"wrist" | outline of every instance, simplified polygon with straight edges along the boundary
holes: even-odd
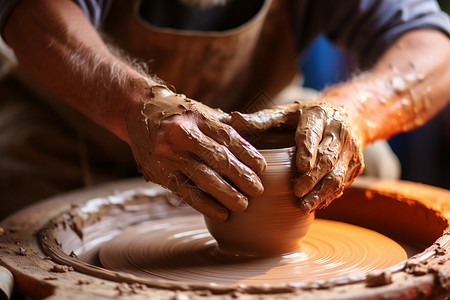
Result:
[[[402,109],[397,105],[401,105],[401,95],[397,94],[395,90],[392,86],[394,76],[390,74],[375,75],[370,73],[366,73],[346,83],[332,87],[325,91],[323,97],[325,101],[338,108],[342,113],[351,126],[353,131],[358,138],[362,146],[366,145],[373,142],[378,139],[387,139],[397,132],[398,132],[401,125],[396,113]]]
[[[104,122],[105,127],[106,127],[117,136],[126,142],[130,144],[130,138],[128,130],[128,123],[142,119],[143,117],[141,112],[146,101],[150,98],[151,92],[151,87],[157,85],[152,79],[141,74],[134,70],[130,66],[125,67],[126,72],[120,82],[116,87],[109,90],[109,95],[115,104],[109,114],[105,115]]]
[[[351,91],[353,87],[346,87],[340,86],[327,91],[318,99],[314,101],[320,106],[326,108],[337,117],[340,118],[351,128],[352,136],[358,140],[358,144],[363,147],[370,142],[370,138],[373,134],[373,127],[365,114],[362,103],[357,99]]]

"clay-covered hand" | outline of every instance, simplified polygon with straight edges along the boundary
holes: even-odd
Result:
[[[353,182],[354,178],[361,174],[364,167],[361,138],[355,129],[350,126],[347,114],[324,102],[309,100],[263,110],[252,114],[243,114],[236,112],[231,113],[230,125],[240,132],[244,133],[249,131],[258,132],[272,129],[295,130],[295,139],[297,148],[296,159],[297,173],[293,180],[294,193],[300,198],[299,204],[302,211],[308,213],[318,208],[325,207],[334,199],[342,195],[343,190]]]
[[[169,189],[182,198],[188,204],[211,219],[222,221],[227,218],[227,209],[234,211],[243,211],[248,205],[247,195],[257,195],[263,193],[263,186],[257,174],[265,169],[265,161],[259,152],[244,139],[230,126],[222,123],[219,119],[227,116],[223,112],[212,109],[196,101],[187,98],[183,95],[174,93],[164,86],[148,86],[149,98],[143,100],[143,105],[138,109],[130,110],[126,117],[128,131],[131,140],[130,145],[139,168],[145,179],[160,184]]]
[[[302,107],[299,112],[299,120],[295,135],[297,148],[296,163],[298,173],[294,180],[294,191],[301,200],[300,205],[302,211],[309,212],[315,209],[325,207],[333,200],[342,195],[343,190],[350,185],[357,176],[361,174],[364,167],[362,149],[357,135],[353,132],[351,127],[346,121],[338,109],[331,107],[323,105],[307,105]]]

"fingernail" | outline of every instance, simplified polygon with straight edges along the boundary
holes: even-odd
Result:
[[[302,199],[301,201],[300,199],[299,207],[301,212],[305,214],[309,214],[310,213],[312,209],[312,205],[308,202]]]
[[[226,220],[228,217],[228,211],[226,209],[222,208],[218,210],[217,210],[215,215],[215,219],[218,221],[222,222]]]
[[[241,212],[245,210],[247,208],[248,204],[248,200],[245,196],[241,196],[238,201],[236,203],[236,207],[232,210],[234,211]]]
[[[263,155],[252,145],[249,142],[245,141],[246,145],[246,149],[248,153],[250,156],[251,162],[249,162],[249,167],[259,174],[265,171],[267,164],[265,159]]]
[[[261,173],[264,172],[267,166],[267,164],[265,158],[261,155],[259,160],[258,161],[258,168],[257,173]]]
[[[293,179],[294,191],[295,195],[299,198],[301,198],[305,196],[314,187],[314,183],[312,182],[311,178],[305,175],[301,175],[301,176],[296,177]]]
[[[248,187],[245,191],[247,195],[252,196],[257,196],[261,195],[264,191],[264,187],[261,182],[256,180],[252,180],[251,185],[248,186]]]
[[[255,176],[255,177],[252,181],[254,187],[254,191],[252,195],[256,195],[254,196],[261,195],[264,191],[264,187],[261,180],[258,176]]]
[[[312,163],[310,158],[303,157],[297,156],[296,164],[297,168],[300,172],[305,173],[312,169],[313,164]]]

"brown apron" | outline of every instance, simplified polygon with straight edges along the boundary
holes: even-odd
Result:
[[[285,0],[266,0],[257,14],[250,20],[236,28],[220,32],[186,31],[152,26],[138,15],[139,1],[116,0],[105,28],[108,33],[115,38],[121,47],[125,49],[134,57],[151,62],[150,71],[169,84],[175,87],[176,91],[213,107],[219,107],[226,111],[239,110],[248,112],[262,108],[256,101],[273,97],[292,80],[296,70],[294,45],[287,4]]]
[[[295,71],[294,49],[284,0],[267,0],[258,13],[251,20],[237,28],[222,32],[187,32],[156,28],[142,21],[137,15],[138,3],[134,7],[129,0],[116,0],[107,29],[129,53],[145,60],[153,60],[152,71],[165,81],[175,86],[178,91],[214,107],[220,107],[225,110],[255,110],[270,105],[270,99],[290,81]],[[127,144],[96,124],[64,102],[44,90],[30,77],[10,75],[9,80],[0,80],[0,121],[0,159],[0,219],[17,209],[40,199],[72,189],[125,177],[137,175],[134,160]]]

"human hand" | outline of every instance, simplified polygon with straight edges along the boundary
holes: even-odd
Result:
[[[315,104],[302,106],[299,110],[299,118],[296,130],[295,137],[297,147],[296,162],[298,173],[293,180],[294,190],[297,197],[301,198],[300,207],[303,212],[310,212],[316,209],[328,206],[331,201],[341,196],[344,189],[350,185],[356,177],[362,173],[364,166],[362,147],[357,136],[338,109],[326,105]]]
[[[222,221],[227,218],[227,209],[234,211],[244,211],[248,204],[247,195],[253,196],[263,193],[263,186],[257,174],[263,172],[266,166],[265,160],[257,150],[244,139],[231,127],[218,119],[224,117],[224,113],[210,108],[183,95],[174,93],[163,86],[148,87],[151,96],[144,101],[144,105],[128,112],[126,119],[131,142],[130,145],[139,168],[145,179],[159,184],[171,190],[191,206],[211,219]]]
[[[332,200],[342,195],[343,190],[353,182],[354,178],[361,174],[364,166],[361,140],[356,130],[349,125],[347,113],[342,113],[336,108],[326,103],[315,100],[313,101],[304,101],[263,110],[252,114],[243,114],[236,112],[231,113],[230,125],[234,127],[238,132],[259,132],[271,129],[291,130],[295,129],[295,139],[297,147],[296,164],[298,172],[293,179],[293,186],[296,196],[300,198],[299,205],[303,212],[308,213],[318,208],[326,207]]]

